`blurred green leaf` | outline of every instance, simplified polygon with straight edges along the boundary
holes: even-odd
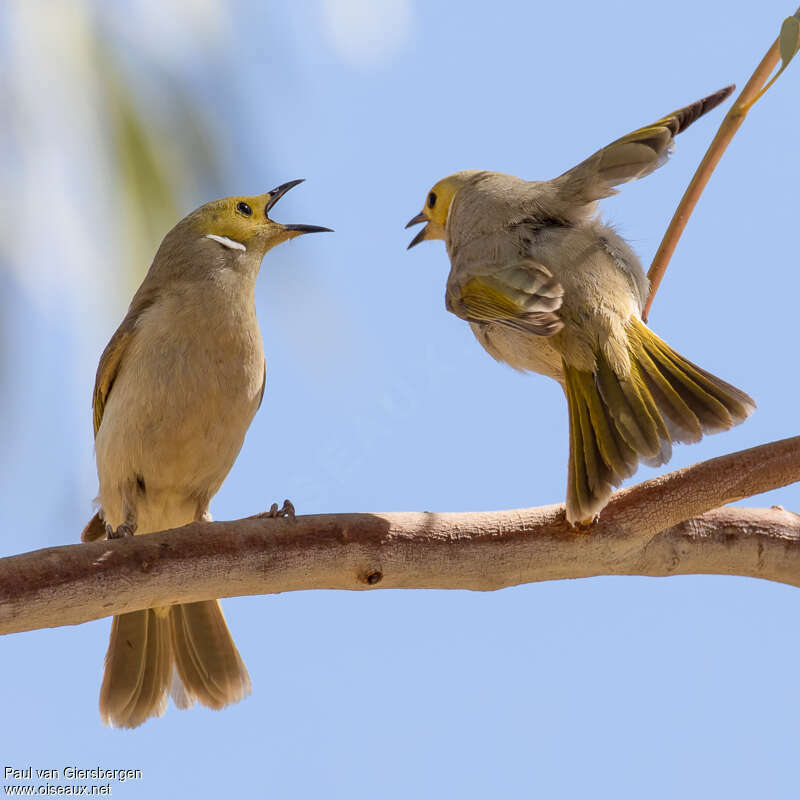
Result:
[[[119,199],[119,217],[123,224],[121,232],[125,240],[121,249],[127,261],[129,279],[124,290],[126,294],[139,283],[164,235],[183,215],[182,202],[190,187],[198,181],[216,181],[219,173],[215,146],[201,115],[176,81],[168,81],[171,101],[166,107],[170,119],[159,118],[144,98],[137,94],[135,84],[126,73],[123,62],[116,58],[113,50],[99,33],[94,44],[97,73],[104,97],[112,160],[116,168],[114,183]],[[177,149],[164,129],[181,131]]]

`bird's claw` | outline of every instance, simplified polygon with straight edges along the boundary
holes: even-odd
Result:
[[[124,522],[115,529],[109,524],[106,525],[106,537],[108,540],[125,538],[134,536],[136,525],[129,522]]]
[[[296,518],[294,507],[290,500],[285,499],[282,507],[279,510],[277,503],[272,504],[268,512],[264,515],[268,518],[284,518],[294,522]]]

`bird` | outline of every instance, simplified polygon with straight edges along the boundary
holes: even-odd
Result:
[[[111,539],[171,529],[199,520],[210,520],[209,505],[236,459],[248,428],[261,403],[266,381],[265,359],[253,294],[262,259],[273,246],[301,235],[332,230],[314,225],[278,223],[269,218],[272,207],[303,179],[286,182],[264,195],[218,199],[191,212],[166,234],[143,281],[99,361],[92,402],[100,507],[82,532],[82,541]],[[216,599],[140,610],[113,616],[99,703],[102,722],[112,727],[133,728],[165,711],[170,693],[179,709],[198,703],[217,710],[250,694],[251,680]],[[281,510],[273,504],[271,516],[286,516],[294,511],[288,501]]]
[[[666,162],[676,136],[727,98],[735,87],[729,86],[619,138],[553,180],[529,181],[507,174],[476,169],[457,172],[438,181],[427,194],[423,209],[405,227],[426,223],[409,244],[409,249],[426,240],[444,239],[450,263],[445,296],[446,309],[469,323],[475,336],[490,356],[518,370],[542,373],[560,382],[566,396],[570,426],[565,519],[572,525],[590,525],[607,503],[614,487],[634,474],[640,461],[656,467],[670,460],[673,442],[696,443],[702,435],[728,429],[750,416],[756,405],[747,394],[685,359],[651,331],[641,318],[650,285],[638,257],[613,227],[598,216],[597,201],[617,193],[616,186],[648,175]]]

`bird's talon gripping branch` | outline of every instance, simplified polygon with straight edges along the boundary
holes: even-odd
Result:
[[[134,536],[136,525],[129,522],[124,522],[115,529],[110,525],[106,526],[108,540],[115,539],[127,538]]]
[[[262,516],[269,518],[284,518],[291,521],[296,521],[295,509],[290,500],[285,499],[282,507],[279,510],[277,503],[273,503],[267,513]]]

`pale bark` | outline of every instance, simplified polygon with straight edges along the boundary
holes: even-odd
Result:
[[[366,513],[299,516],[295,521],[254,517],[232,522],[196,523],[176,530],[117,540],[49,548],[0,560],[0,634],[70,624],[137,609],[212,598],[311,589],[424,588],[490,590],[535,581],[603,575],[637,575],[660,576],[695,573],[731,574],[757,577],[800,586],[800,515],[781,509],[718,508],[727,503],[800,480],[800,436],[728,455],[679,470],[616,493],[597,522],[586,528],[569,528],[562,505],[506,511],[471,513]]]

